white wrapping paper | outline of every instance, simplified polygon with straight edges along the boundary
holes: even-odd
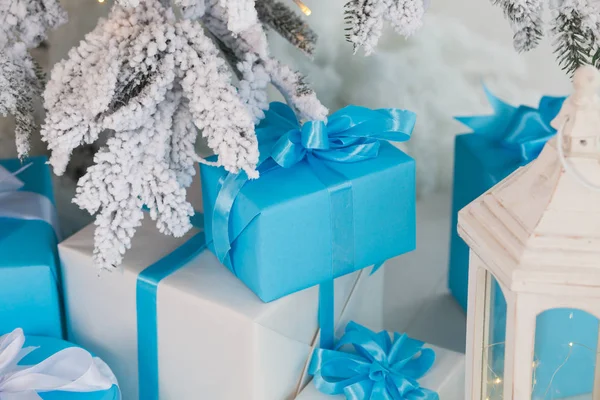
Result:
[[[306,363],[317,336],[317,312],[318,290],[314,287],[267,304],[263,303],[206,250],[159,284],[157,309],[160,398],[168,400],[204,399],[217,400],[278,400],[291,399],[307,381],[302,378]],[[112,367],[121,385],[124,400],[138,399],[137,331],[136,322],[136,280],[141,271],[183,243],[189,236],[177,239],[160,234],[149,220],[136,233],[132,248],[125,257],[122,272],[98,273],[92,262],[94,226],[90,225],[59,245],[62,268],[69,339],[104,359]],[[383,269],[370,277],[368,269],[336,279],[336,315],[340,332],[350,319],[374,329],[382,329],[382,297],[384,274]]]

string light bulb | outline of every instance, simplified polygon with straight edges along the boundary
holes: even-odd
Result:
[[[99,3],[103,3],[106,1],[104,0],[98,0]]]
[[[305,4],[304,4],[302,0],[294,0],[295,3],[306,16],[310,16],[312,14],[312,10]]]

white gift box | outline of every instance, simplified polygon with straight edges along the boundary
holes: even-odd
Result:
[[[160,398],[170,400],[202,399],[219,400],[277,400],[292,399],[305,384],[302,377],[310,354],[318,338],[318,287],[313,287],[270,303],[263,303],[208,251],[204,251],[183,267],[159,283],[157,295],[157,324]],[[103,358],[112,368],[120,382],[124,400],[138,399],[138,380],[136,284],[140,272],[184,243],[193,233],[181,238],[166,237],[158,232],[151,221],[147,220],[137,231],[132,248],[127,252],[121,272],[98,273],[92,262],[94,225],[90,225],[59,245],[62,269],[69,339]],[[384,270],[370,276],[370,270],[363,270],[337,279],[335,283],[336,325],[341,333],[348,320],[354,320],[373,329],[382,329]]]
[[[420,386],[437,392],[440,400],[464,400],[465,356],[465,355],[431,345],[427,345],[423,347],[434,349],[436,353],[436,360],[430,371],[423,377],[419,381]],[[342,395],[331,396],[324,394],[318,391],[311,381],[299,395],[295,400],[328,400],[343,399],[346,397]]]

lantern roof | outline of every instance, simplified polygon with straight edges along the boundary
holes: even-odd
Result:
[[[596,92],[600,85],[600,73],[593,67],[578,69],[574,77],[574,92],[565,102],[559,114],[552,123],[559,133],[555,138],[548,142],[538,158],[515,172],[460,211],[458,231],[461,236],[502,284],[511,290],[537,292],[548,290],[557,285],[570,285],[570,290],[579,290],[586,287],[600,287],[600,99]]]

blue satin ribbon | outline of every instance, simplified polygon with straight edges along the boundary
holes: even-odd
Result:
[[[175,250],[141,272],[137,279],[136,296],[137,320],[139,399],[148,400],[158,400],[159,389],[157,315],[157,296],[158,286],[161,281],[178,270],[203,251],[207,246],[204,232],[199,232]],[[202,214],[197,213],[191,220],[195,226],[203,226]]]
[[[470,128],[477,134],[483,135],[496,142],[501,146],[518,154],[520,161],[524,164],[534,160],[539,154],[548,140],[556,134],[556,130],[549,124],[558,113],[566,97],[557,97],[543,96],[537,109],[523,105],[514,107],[494,96],[485,86],[484,88],[487,98],[494,111],[494,115],[486,116],[457,117],[456,119]]]
[[[263,175],[277,168],[291,168],[306,161],[328,192],[330,200],[332,247],[331,278],[320,286],[319,314],[322,346],[327,347],[333,345],[333,283],[333,279],[338,273],[354,265],[354,232],[352,182],[327,163],[354,163],[377,157],[381,140],[403,142],[409,139],[416,120],[415,114],[409,111],[396,109],[386,109],[372,110],[364,107],[348,106],[331,115],[327,121],[309,121],[301,125],[290,107],[282,103],[272,102],[266,116],[255,130],[259,141],[261,157],[259,172]],[[244,172],[237,175],[229,174],[224,178],[215,202],[212,231],[215,256],[235,273],[235,269],[230,256],[231,245],[236,238],[230,236],[229,223],[232,208],[236,198],[249,179]]]
[[[309,366],[309,374],[314,376],[313,382],[320,392],[330,395],[344,394],[348,400],[439,400],[437,392],[420,387],[418,379],[425,375],[433,365],[435,360],[435,352],[431,349],[423,349],[424,343],[410,338],[405,334],[394,333],[393,342],[386,331],[376,333],[354,322],[350,322],[347,326],[344,335],[333,350],[321,348],[315,350]],[[352,346],[353,353],[341,351],[344,346]]]

